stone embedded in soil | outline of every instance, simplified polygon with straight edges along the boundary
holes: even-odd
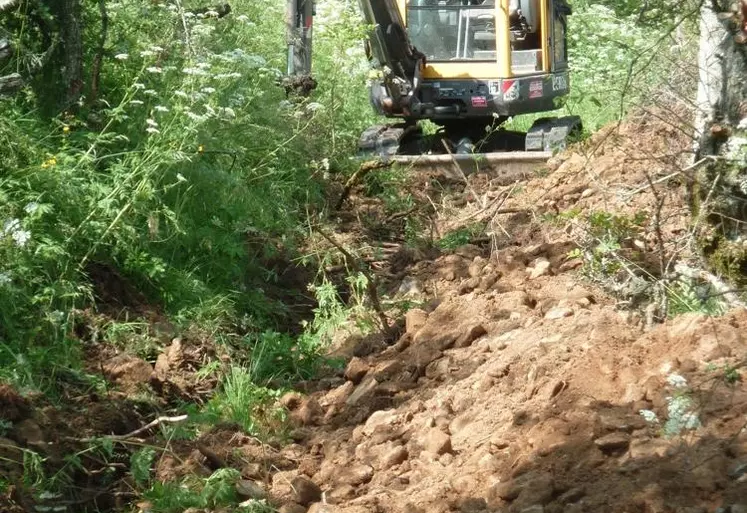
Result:
[[[630,444],[630,437],[623,433],[611,433],[594,440],[595,445],[605,454],[612,454],[627,449]]]
[[[549,274],[551,262],[545,258],[537,258],[533,263],[532,268],[528,269],[531,272],[529,278],[533,280],[545,275]]]
[[[346,484],[341,484],[341,485],[334,487],[331,491],[326,494],[326,497],[329,502],[333,504],[339,504],[344,502],[354,497],[356,490],[354,486]]]
[[[465,333],[458,337],[454,345],[454,346],[458,348],[462,348],[469,347],[474,341],[483,336],[487,334],[487,330],[485,328],[482,324],[476,324],[467,329]]]
[[[370,367],[365,361],[357,357],[353,357],[348,364],[345,370],[344,377],[355,384],[358,384],[368,372]]]
[[[556,320],[571,316],[573,315],[573,310],[569,308],[565,307],[556,307],[551,309],[545,314],[544,318],[548,320]]]
[[[414,308],[407,311],[405,315],[405,331],[413,335],[426,324],[429,314],[423,310],[418,308]]]
[[[292,480],[291,484],[296,502],[303,505],[307,505],[319,501],[322,496],[321,488],[315,483],[306,477],[302,476],[297,476]]]
[[[422,441],[422,447],[428,452],[437,455],[444,454],[452,451],[451,440],[450,436],[439,429],[435,428],[431,428],[424,437]]]
[[[336,481],[340,484],[345,484],[353,486],[358,486],[368,482],[373,478],[374,470],[371,466],[363,464],[356,464],[340,470],[340,473],[337,477]]]
[[[254,481],[242,479],[235,484],[236,491],[240,498],[261,500],[267,498],[267,492],[261,485]]]
[[[372,394],[377,386],[379,384],[377,380],[372,377],[368,377],[360,383],[346,401],[346,406],[354,406],[364,398]]]
[[[470,278],[463,282],[460,286],[458,290],[458,295],[463,295],[473,291],[474,290],[479,287],[480,283],[480,279],[476,277]]]
[[[355,385],[350,381],[346,381],[344,384],[330,391],[324,396],[323,403],[326,406],[340,405],[345,402],[355,389]]]
[[[477,277],[481,275],[483,271],[487,264],[486,260],[480,256],[476,256],[472,262],[468,267],[468,273],[470,277]]]
[[[407,449],[403,446],[396,446],[385,453],[381,458],[379,466],[383,470],[385,470],[400,464],[404,462],[408,457],[408,453]]]

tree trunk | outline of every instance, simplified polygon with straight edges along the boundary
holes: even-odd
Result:
[[[64,70],[63,74],[65,87],[64,106],[68,108],[76,103],[79,99],[83,90],[83,48],[81,24],[81,7],[80,0],[58,0],[60,8],[60,22],[62,38],[64,42]]]
[[[747,48],[743,42],[742,32],[745,21],[741,12],[728,14],[731,5],[719,5],[719,0],[714,0],[713,4],[704,6],[700,18],[699,83],[697,98],[695,160],[711,159],[710,164],[701,167],[697,188],[693,197],[696,217],[710,220],[716,229],[706,230],[699,238],[699,246],[704,249],[705,256],[715,271],[733,282],[747,284],[747,250],[741,242],[747,235]]]

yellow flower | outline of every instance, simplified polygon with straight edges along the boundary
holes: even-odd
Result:
[[[70,132],[70,127],[66,125],[65,125],[62,130],[64,134],[65,132],[66,134]]]
[[[56,157],[52,157],[42,163],[41,166],[43,168],[47,168],[55,166],[57,163]]]
[[[198,153],[204,153],[205,150],[204,145],[200,144],[197,149]]]

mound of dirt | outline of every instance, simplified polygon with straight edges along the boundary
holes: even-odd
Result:
[[[631,216],[644,210],[647,214],[641,241],[652,256],[663,247],[667,257],[686,255],[688,181],[676,173],[689,140],[665,122],[643,114],[606,130],[551,162],[551,172],[520,185],[494,189],[489,175],[474,175],[466,187],[440,197],[448,212],[435,220],[440,234],[464,226],[467,220],[490,220],[491,233],[442,256],[399,249],[379,265],[393,292],[430,301],[406,314],[405,332],[397,343],[374,352],[347,350],[353,356],[341,377],[323,382],[326,389],[283,398],[296,425],[296,444],[259,456],[253,442],[240,446],[252,463],[245,466],[244,477],[264,489],[283,511],[336,512],[435,512],[656,512],[747,511],[747,391],[742,380],[747,313],[741,309],[719,319],[692,314],[671,320],[651,330],[638,313],[618,308],[615,300],[579,277],[568,254],[581,237],[574,227],[541,224],[540,215],[576,209],[583,213],[602,211]],[[497,199],[506,215],[490,211],[491,198]],[[229,447],[218,444],[210,449],[227,454]]]

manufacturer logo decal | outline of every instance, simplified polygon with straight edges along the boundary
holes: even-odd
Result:
[[[564,91],[568,89],[568,84],[566,75],[552,75],[552,87],[553,91]]]
[[[488,83],[489,87],[489,91],[490,95],[499,95],[501,91],[500,88],[500,82],[498,81],[491,81]]]
[[[473,96],[471,99],[472,106],[476,108],[486,108],[487,106],[487,98],[483,96]]]
[[[529,83],[529,98],[537,98],[543,96],[543,84],[541,80],[536,80]]]
[[[512,80],[506,80],[502,82],[503,96],[504,101],[513,101],[519,99],[519,82]]]

